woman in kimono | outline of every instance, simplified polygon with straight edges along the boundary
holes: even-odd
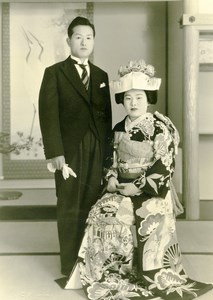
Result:
[[[106,177],[106,191],[92,208],[88,217],[84,237],[80,248],[78,261],[69,279],[65,288],[75,288],[76,282],[79,278],[88,299],[95,300],[167,299],[173,300],[182,299],[186,300],[195,298],[211,289],[212,285],[199,282],[188,278],[181,263],[181,255],[176,235],[175,222],[175,215],[182,212],[181,206],[177,199],[171,180],[174,172],[175,162],[179,140],[178,132],[170,119],[157,112],[153,113],[147,112],[148,106],[157,102],[157,92],[161,83],[161,79],[154,77],[154,68],[141,60],[137,62],[131,62],[126,66],[119,69],[120,78],[116,81],[112,81],[111,85],[115,92],[116,103],[122,103],[127,113],[126,117],[114,127],[111,152],[109,150],[108,167]]]

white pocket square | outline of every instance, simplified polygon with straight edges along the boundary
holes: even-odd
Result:
[[[106,86],[105,82],[104,82],[100,84],[100,88],[102,88]]]

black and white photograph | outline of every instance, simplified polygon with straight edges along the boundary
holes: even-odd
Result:
[[[211,184],[213,164],[213,0],[138,0],[128,1],[96,0],[92,2],[83,0],[67,1],[46,0],[0,1],[0,223],[0,300],[144,300],[213,300],[213,189]]]

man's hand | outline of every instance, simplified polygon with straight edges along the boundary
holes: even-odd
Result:
[[[48,160],[48,163],[51,163],[53,168],[59,170],[61,170],[63,167],[65,163],[65,159],[64,156],[58,156],[53,158]]]
[[[70,175],[76,178],[77,176],[73,170],[65,163],[65,159],[64,156],[59,156],[48,160],[47,163],[47,168],[49,171],[54,173],[57,170],[61,170],[62,172],[63,178],[66,180]]]

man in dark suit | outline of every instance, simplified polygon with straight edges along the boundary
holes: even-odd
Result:
[[[106,147],[107,138],[111,130],[111,107],[110,96],[107,73],[91,63],[88,59],[93,50],[94,45],[95,31],[94,25],[90,23],[88,19],[81,17],[77,17],[71,23],[68,28],[68,35],[67,42],[71,51],[71,55],[64,61],[55,64],[49,67],[45,70],[40,90],[39,99],[39,112],[40,124],[44,147],[45,156],[49,163],[56,169],[55,176],[57,203],[57,222],[60,248],[61,268],[61,273],[68,276],[75,263],[83,234],[86,218],[91,207],[97,200],[102,178],[104,154]],[[65,180],[63,176],[62,171],[64,164],[68,164],[71,169],[76,173],[77,177],[70,176]]]

